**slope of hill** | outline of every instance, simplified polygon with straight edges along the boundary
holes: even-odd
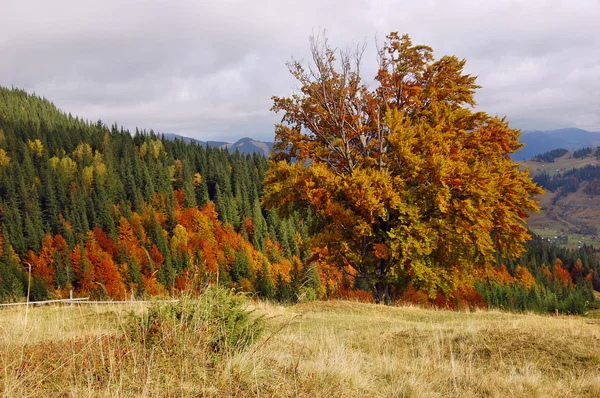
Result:
[[[513,159],[518,160],[529,159],[544,152],[559,148],[564,148],[571,151],[584,147],[595,147],[600,145],[600,132],[592,132],[575,128],[566,128],[562,129],[541,131],[524,131],[521,135],[521,142],[525,144],[524,148],[513,155]]]
[[[491,311],[461,312],[419,309],[414,307],[388,307],[344,301],[329,301],[282,306],[265,303],[251,303],[249,309],[266,320],[266,331],[254,345],[219,356],[200,339],[194,344],[184,344],[195,336],[192,325],[182,317],[169,323],[152,325],[153,340],[131,339],[130,313],[148,314],[144,304],[63,308],[53,307],[30,308],[27,316],[24,308],[0,311],[0,348],[3,370],[0,374],[0,388],[7,397],[84,396],[178,396],[349,397],[534,397],[600,397],[598,366],[600,362],[600,320],[591,318],[521,315]],[[197,336],[207,336],[211,329],[207,329]],[[201,302],[201,313],[207,305]],[[172,314],[164,307],[163,314]]]
[[[48,101],[20,90],[0,88],[0,301],[22,301],[28,292],[28,276],[22,265],[23,261],[32,265],[31,299],[68,296],[71,289],[75,294],[109,298],[174,294],[195,281],[218,276],[222,283],[267,297],[291,300],[298,292],[300,281],[309,272],[301,260],[306,257],[304,243],[308,240],[306,228],[300,219],[281,220],[275,212],[263,211],[260,207],[263,177],[268,165],[266,157],[257,155],[247,156],[201,145],[194,141],[164,139],[152,133],[140,132],[133,135],[127,131],[99,123],[93,124],[60,111]]]
[[[537,160],[520,161],[521,167],[528,168],[537,183],[544,187],[546,193],[540,197],[541,207],[541,213],[532,214],[528,222],[530,228],[538,235],[553,240],[558,240],[562,235],[561,242],[571,247],[576,247],[586,244],[592,244],[596,246],[600,245],[600,236],[597,228],[600,224],[600,199],[598,195],[600,191],[596,188],[600,183],[600,161],[595,150],[590,150],[588,154],[581,157],[580,153],[568,152],[550,162]]]
[[[531,174],[534,176],[542,174],[547,174],[551,176],[587,166],[600,165],[600,158],[596,157],[594,152],[590,155],[577,158],[573,156],[573,152],[568,152],[563,155],[556,158],[551,162],[532,159],[525,160],[517,162],[522,166],[529,169]]]
[[[192,142],[205,147],[209,146],[210,147],[221,147],[229,143],[222,141],[202,141],[192,138],[172,133],[163,133],[164,138],[171,141],[180,140],[186,143],[192,143]]]

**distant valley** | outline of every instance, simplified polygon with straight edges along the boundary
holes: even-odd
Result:
[[[536,158],[520,162],[521,167],[529,169],[535,181],[545,189],[546,193],[539,197],[542,212],[532,214],[528,222],[530,229],[538,235],[560,244],[575,248],[584,244],[600,246],[600,237],[598,229],[600,225],[600,158],[600,151],[596,148],[588,147],[577,151],[555,150],[540,154]],[[555,158],[551,155],[560,155]]]

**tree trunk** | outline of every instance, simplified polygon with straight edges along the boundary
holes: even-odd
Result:
[[[377,304],[382,304],[389,305],[391,304],[390,285],[386,282],[380,281],[375,283],[372,287],[372,291],[374,302]]]

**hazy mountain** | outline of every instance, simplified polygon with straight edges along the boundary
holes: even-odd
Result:
[[[172,141],[177,140],[181,140],[187,143],[194,142],[206,146],[219,147],[223,147],[224,145],[228,145],[228,143],[227,142],[217,141],[201,141],[193,138],[187,137],[172,133],[164,133],[164,137],[167,139]]]
[[[238,151],[245,154],[248,153],[259,153],[264,155],[264,156],[268,157],[273,146],[273,142],[264,142],[255,140],[251,138],[246,137],[241,139],[234,143],[226,144],[226,146],[230,152]]]
[[[236,150],[243,154],[247,154],[258,153],[268,157],[273,146],[273,142],[264,142],[252,139],[247,137],[239,139],[237,142],[231,143],[216,141],[206,141],[206,142],[183,136],[171,133],[165,133],[164,137],[169,140],[182,140],[187,143],[191,142],[195,142],[205,146],[218,147],[223,149],[227,149],[232,153],[236,151]]]
[[[513,155],[513,160],[524,160],[554,149],[563,148],[571,151],[585,147],[595,147],[600,145],[600,132],[592,132],[576,128],[564,128],[566,129],[548,130],[524,131],[521,136],[521,141],[526,145],[523,149]]]

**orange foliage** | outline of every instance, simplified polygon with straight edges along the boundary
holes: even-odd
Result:
[[[95,272],[93,282],[98,285],[103,286],[109,296],[115,298],[124,298],[126,295],[126,289],[120,275],[119,269],[109,254],[103,250],[95,239],[94,234],[90,232],[86,237],[85,248],[85,256],[91,265],[92,268]]]
[[[427,293],[415,289],[412,283],[409,283],[408,286],[403,293],[401,297],[401,301],[413,304],[422,305],[426,304],[429,299]]]
[[[66,241],[61,234],[58,234],[54,236],[54,247],[55,247],[57,251],[62,251],[66,249],[67,247],[67,243]]]
[[[210,201],[205,204],[205,205],[202,210],[202,213],[209,217],[211,221],[217,221],[218,219],[218,214],[215,207],[214,202]]]
[[[142,279],[146,293],[153,296],[166,296],[167,294],[165,289],[158,281],[154,275],[148,276],[143,275]]]
[[[372,293],[364,290],[358,289],[353,289],[341,287],[338,291],[338,298],[346,300],[361,302],[366,303],[370,303],[373,301],[372,297]]]
[[[243,292],[252,292],[253,290],[253,286],[252,282],[248,279],[244,277],[241,280],[241,288]]]
[[[195,208],[187,208],[180,211],[176,214],[176,219],[179,224],[183,225],[186,229],[191,230],[194,228],[194,221],[198,215],[199,210]]]
[[[185,199],[185,195],[182,189],[178,189],[174,191],[175,203],[176,210],[180,210],[184,207]]]
[[[535,278],[530,272],[527,267],[525,267],[518,265],[516,269],[515,275],[516,279],[528,289],[529,289],[534,285],[536,281]]]
[[[163,264],[165,260],[163,255],[155,244],[153,244],[150,250],[150,256],[155,267],[158,267]]]
[[[72,264],[77,288],[77,292],[84,294],[89,293],[92,289],[96,287],[93,282],[95,275],[93,265],[83,254],[83,250],[79,243],[77,243],[71,252],[70,257]]]
[[[462,307],[485,309],[489,307],[482,295],[478,293],[476,289],[472,286],[465,286],[455,293],[458,300]]]
[[[567,287],[573,287],[573,283],[572,283],[570,274],[564,267],[563,262],[557,258],[555,262],[554,269],[554,274],[556,282],[562,284]]]
[[[142,269],[146,269],[148,264],[148,258],[137,237],[131,224],[125,217],[121,216],[119,220],[118,235],[118,247],[122,252],[130,261],[132,260]],[[141,227],[141,221],[138,216],[135,218],[136,222],[136,227],[139,231]]]
[[[511,276],[506,267],[505,264],[502,264],[498,267],[494,267],[493,274],[492,279],[493,277],[493,280],[501,284],[509,284],[513,282],[514,278]]]
[[[271,264],[273,275],[281,275],[283,280],[287,282],[289,282],[291,278],[290,277],[290,272],[292,268],[292,264],[290,260],[283,258],[278,262],[274,263]]]
[[[29,260],[32,265],[32,273],[37,276],[45,280],[49,287],[54,287],[54,278],[55,274],[54,261],[53,257],[56,250],[54,246],[54,241],[51,235],[47,234],[44,238],[42,243],[42,247],[39,254],[35,255],[31,249],[28,253]]]
[[[116,258],[118,251],[118,249],[113,240],[98,226],[96,226],[93,231],[95,239],[104,251],[108,253],[114,258]]]
[[[248,237],[252,237],[252,235],[254,231],[254,227],[252,218],[248,217],[245,217],[243,223],[243,227]]]
[[[578,258],[575,264],[571,273],[573,283],[576,283],[578,279],[582,278],[584,273],[584,268],[581,260],[579,259]]]
[[[593,279],[593,276],[594,272],[591,268],[589,272],[586,276],[585,279],[586,283],[591,283]]]
[[[243,291],[252,291],[253,287],[251,280],[266,263],[270,279],[280,274],[284,281],[290,282],[292,269],[302,269],[302,262],[296,257],[286,259],[280,243],[267,239],[268,250],[272,259],[278,259],[273,264],[259,251],[229,224],[223,225],[219,220],[214,204],[210,201],[202,208],[183,208],[182,191],[174,194],[177,205],[175,212],[176,226],[171,236],[166,232],[166,200],[159,192],[153,196],[153,207],[148,205],[142,213],[121,211],[119,204],[113,207],[118,220],[116,240],[98,226],[86,234],[84,243],[77,243],[72,251],[61,234],[45,236],[40,253],[30,252],[28,259],[33,265],[34,274],[44,279],[51,288],[55,288],[55,267],[54,260],[56,256],[68,256],[73,268],[73,284],[78,295],[87,295],[93,292],[105,292],[109,297],[117,299],[127,298],[129,293],[143,291],[150,295],[167,295],[167,290],[157,279],[157,270],[165,266],[167,254],[179,261],[183,255],[189,261],[174,279],[174,286],[179,292],[191,288],[192,276],[187,264],[197,264],[215,275],[222,264],[227,270],[234,261],[236,253],[243,249],[251,274],[239,282]],[[341,273],[338,269],[326,266],[319,272],[324,288],[333,294],[340,290]],[[155,228],[154,217],[160,226],[159,232],[169,245],[170,253],[161,253],[157,243],[151,241],[146,231],[151,224]],[[125,284],[134,270],[130,267],[140,267],[142,287],[131,281],[129,287]],[[255,232],[252,219],[245,217],[242,227],[250,235]],[[361,297],[366,293],[344,291],[346,297]],[[62,219],[61,231],[72,232],[70,224]],[[63,285],[56,293],[69,294]],[[2,238],[0,233],[0,251]],[[129,219],[123,214],[130,214]]]
[[[184,269],[182,273],[175,278],[175,287],[179,292],[185,291],[191,286],[192,278],[192,277],[188,269]]]

